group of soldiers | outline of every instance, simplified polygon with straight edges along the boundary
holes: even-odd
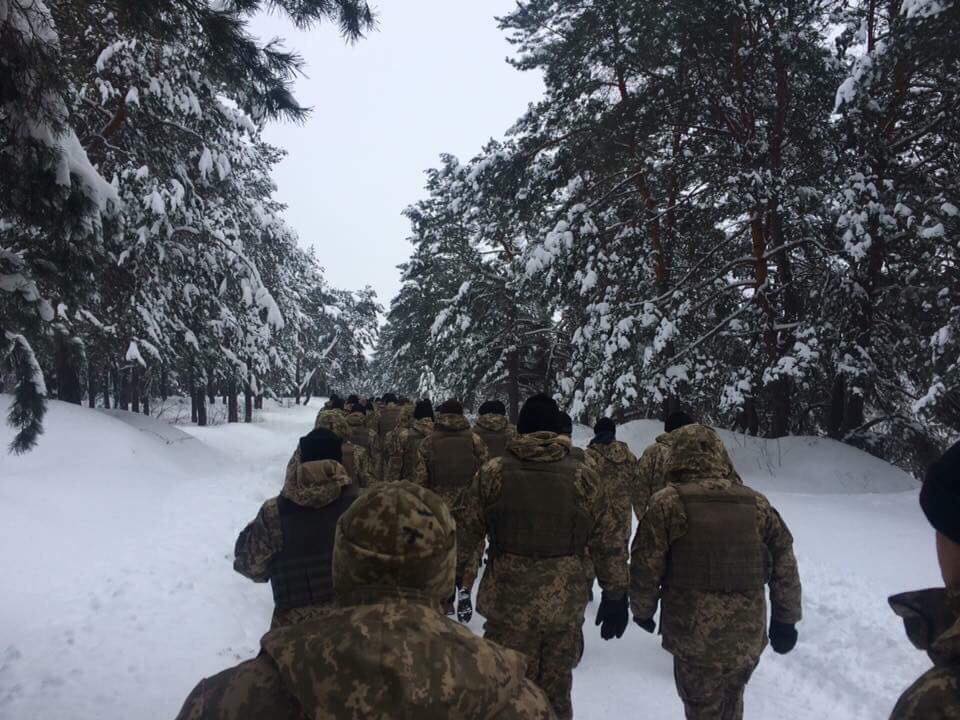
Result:
[[[679,412],[667,418],[664,434],[638,459],[617,436],[613,419],[600,418],[586,450],[572,445],[572,422],[549,396],[535,395],[525,402],[513,426],[501,401],[484,402],[472,425],[455,399],[434,408],[427,399],[412,403],[390,394],[376,400],[331,398],[289,460],[281,494],[267,501],[236,541],[234,569],[255,581],[271,583],[276,611],[257,657],[199,683],[178,715],[183,720],[346,718],[572,718],[572,679],[584,651],[583,625],[596,580],[602,592],[595,619],[603,640],[623,637],[631,616],[641,629],[654,634],[658,608],[663,647],[673,655],[676,687],[688,720],[742,719],[744,689],[768,644],[781,655],[794,649],[801,612],[801,586],[789,528],[765,496],[743,485],[718,434]],[[956,666],[912,687],[895,712],[895,719],[960,718]],[[960,607],[951,594],[927,595],[918,604],[912,595],[895,597],[894,608],[916,629],[923,611],[956,621]],[[485,620],[483,639],[464,626],[473,616],[472,590],[482,570],[476,608]],[[954,714],[931,714],[931,692],[939,699],[953,691]],[[957,624],[946,633],[951,649],[960,635]],[[953,579],[960,588],[960,544]],[[940,634],[924,638],[927,645],[946,642]]]

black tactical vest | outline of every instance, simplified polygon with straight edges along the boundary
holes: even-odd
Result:
[[[271,561],[270,578],[276,608],[280,610],[327,604],[333,601],[332,563],[335,532],[337,521],[358,496],[353,485],[344,488],[340,497],[332,503],[322,508],[312,508],[299,505],[280,495],[277,501],[283,537],[283,548]]]
[[[474,431],[484,442],[488,450],[489,459],[505,457],[507,453],[506,445],[507,447],[508,434],[506,429],[502,431],[493,431],[485,428],[479,424],[474,426]]]
[[[575,478],[579,463],[568,455],[563,460],[551,463],[524,462],[509,452],[503,459],[503,482],[500,496],[486,511],[493,555],[508,554],[537,559],[565,557],[584,554],[594,523],[576,496]]]
[[[431,489],[444,490],[459,490],[470,485],[478,468],[474,448],[471,430],[453,431],[439,430],[435,429],[429,440],[432,444],[433,451],[430,472]]]
[[[683,502],[687,520],[687,533],[671,545],[668,557],[668,566],[664,586],[673,589],[713,592],[746,592],[762,590],[769,579],[772,564],[770,553],[760,537],[758,529],[756,495],[739,486],[721,490],[708,490],[696,485],[673,485]]]

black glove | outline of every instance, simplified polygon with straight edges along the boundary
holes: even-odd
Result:
[[[621,599],[614,599],[604,590],[601,597],[601,601],[596,618],[596,625],[601,626],[601,637],[605,640],[622,637],[627,627],[629,620],[628,606],[629,602],[625,593]]]
[[[469,623],[473,615],[473,609],[470,590],[461,588],[458,592],[457,613],[457,617],[458,621],[464,624]]]
[[[771,620],[769,632],[770,644],[774,651],[779,654],[788,654],[795,646],[798,639],[798,633],[794,624],[782,623],[775,620]]]
[[[640,627],[647,632],[653,634],[656,629],[656,625],[655,621],[651,618],[646,619],[634,618],[634,622]]]

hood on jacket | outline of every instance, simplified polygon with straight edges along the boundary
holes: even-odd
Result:
[[[315,428],[325,428],[340,437],[344,444],[349,442],[352,435],[347,415],[343,412],[338,410],[326,410],[320,412],[316,419]]]
[[[667,481],[675,483],[697,482],[705,480],[733,479],[735,475],[728,453],[722,441],[715,431],[707,426],[694,424],[685,426],[670,434],[670,451],[665,462],[664,470]]]
[[[655,442],[669,447],[672,445],[671,437],[673,433],[662,433],[656,437]]]
[[[282,628],[267,634],[260,644],[275,666],[284,690],[302,707],[306,718],[376,718],[380,720],[447,720],[451,718],[483,718],[487,720],[515,716],[510,704],[521,694],[521,684],[525,682],[526,660],[522,655],[476,637],[472,631],[440,615],[437,611],[414,603],[397,601],[346,608],[313,622]]]
[[[367,416],[363,413],[351,413],[345,417],[347,421],[351,426],[364,426],[368,424],[368,420]]]
[[[620,441],[614,441],[608,444],[590,442],[590,449],[600,455],[606,460],[616,465],[621,465],[634,459],[631,454],[627,445]]]
[[[351,605],[399,596],[417,597],[437,606],[453,593],[456,565],[456,526],[444,501],[431,491],[409,482],[384,483],[369,489],[341,516],[337,526],[333,563],[333,578],[336,597],[340,605]]]
[[[569,438],[549,431],[541,431],[515,437],[508,443],[507,447],[510,452],[522,460],[538,462],[558,462],[571,452],[571,442]]]
[[[925,651],[936,665],[955,664],[960,663],[960,592],[950,591],[944,588],[934,588],[895,595],[889,598],[889,604],[897,615],[903,619],[906,632],[911,642],[917,649]]]
[[[335,460],[321,460],[298,464],[295,471],[287,474],[281,494],[288,499],[300,506],[316,508],[324,507],[339,498],[344,487],[351,485],[351,480],[343,466]]]
[[[454,414],[442,413],[437,416],[434,426],[435,430],[451,431],[453,432],[466,430],[470,428],[469,422],[465,416],[460,414]]]
[[[509,426],[509,421],[506,416],[498,414],[483,414],[478,417],[476,421],[476,425],[490,432],[505,432]]]
[[[434,429],[434,420],[428,417],[426,418],[422,418],[414,421],[411,427],[424,435],[429,435]]]

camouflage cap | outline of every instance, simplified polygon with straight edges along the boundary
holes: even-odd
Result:
[[[319,413],[316,419],[315,427],[329,430],[345,441],[349,441],[352,435],[349,423],[346,416],[342,411],[336,410],[324,410]]]
[[[341,604],[355,604],[359,595],[371,598],[401,594],[423,595],[431,601],[442,602],[453,592],[456,567],[456,525],[446,505],[441,498],[423,487],[407,482],[395,482],[373,487],[360,497],[338,521],[333,562],[333,576],[336,595]]]
[[[703,425],[693,424],[682,427],[670,434],[670,450],[666,460],[664,469],[668,482],[694,482],[706,479],[723,479],[731,476],[732,464],[726,449],[721,439],[713,429]]]

